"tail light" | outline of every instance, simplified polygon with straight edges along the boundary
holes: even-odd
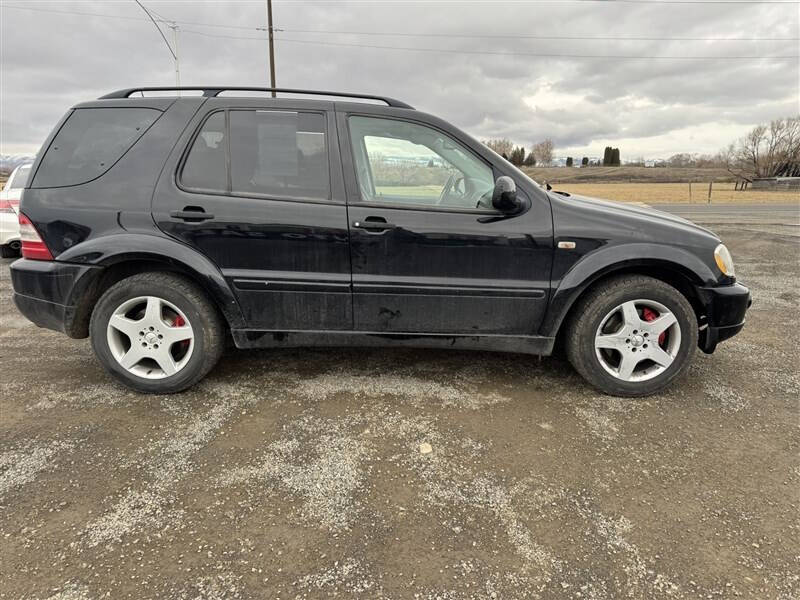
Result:
[[[20,236],[22,244],[21,251],[23,258],[39,260],[54,260],[51,253],[30,219],[22,213],[19,213],[18,220],[19,218]]]
[[[15,214],[17,213],[18,201],[7,199],[0,199],[0,213],[8,213]]]

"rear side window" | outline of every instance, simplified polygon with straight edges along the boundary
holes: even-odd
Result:
[[[74,110],[55,137],[43,158],[35,176],[32,187],[57,187],[81,184],[96,178],[104,173],[136,142],[161,114],[158,110],[143,108],[87,108]]]
[[[211,115],[205,122],[199,134],[195,139],[185,164],[182,175],[182,181],[185,186],[200,190],[216,191],[225,192],[228,187],[227,181],[226,150],[227,139],[226,134],[225,113],[218,112]]]
[[[191,148],[183,168],[181,179],[182,185],[196,190],[225,191],[237,194],[278,198],[324,200],[330,197],[329,170],[325,132],[325,119],[323,114],[272,110],[235,110],[228,111],[228,128],[225,127],[225,113],[213,113],[205,122]],[[226,160],[229,139],[230,157],[228,174]]]

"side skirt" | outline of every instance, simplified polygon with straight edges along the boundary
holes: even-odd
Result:
[[[371,332],[335,331],[283,331],[233,330],[232,334],[236,346],[241,349],[253,348],[336,347],[352,346],[357,347],[409,347],[491,351],[549,356],[553,350],[555,338],[537,336],[471,335]]]

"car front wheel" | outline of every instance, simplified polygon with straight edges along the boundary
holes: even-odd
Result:
[[[685,373],[688,368],[697,345],[698,331],[696,316],[688,300],[676,289],[662,281],[644,276],[622,276],[608,281],[595,288],[579,301],[567,330],[567,354],[574,367],[590,383],[605,393],[620,396],[644,396],[658,392]]]

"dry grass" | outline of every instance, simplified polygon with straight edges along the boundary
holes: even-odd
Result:
[[[612,183],[670,183],[707,182],[711,181],[720,182],[734,182],[734,176],[724,168],[662,168],[622,166],[618,167],[589,167],[585,168],[543,167],[525,168],[524,171],[536,181],[562,184],[567,182],[584,183],[597,182]]]
[[[689,183],[566,183],[555,185],[554,189],[576,194],[596,197],[623,202],[666,203],[687,203],[704,204],[708,202],[708,183],[691,183],[691,197]],[[712,187],[711,203],[750,203],[755,204],[800,202],[800,194],[796,191],[734,191],[734,183],[715,183]]]

